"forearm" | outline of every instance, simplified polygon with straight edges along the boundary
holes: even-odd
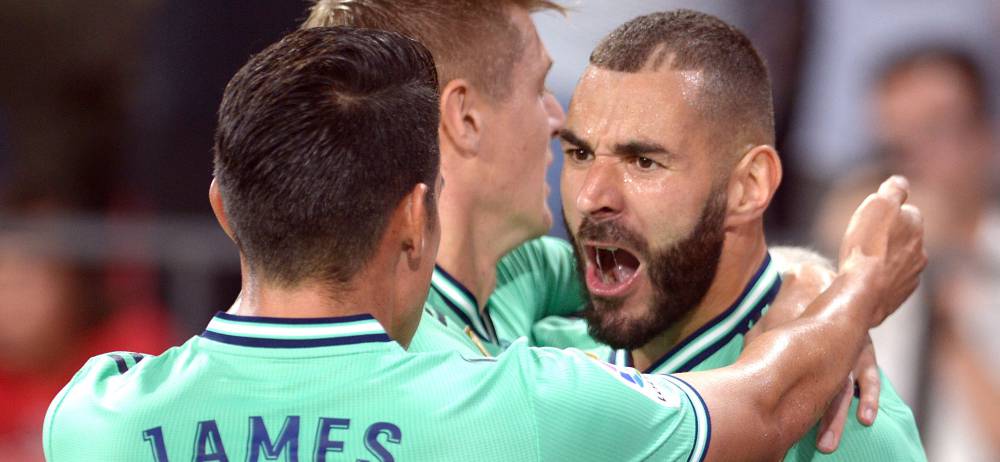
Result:
[[[747,346],[736,363],[722,370],[684,375],[704,396],[712,415],[715,435],[723,434],[728,444],[710,448],[709,457],[714,460],[743,459],[772,459],[781,455],[819,419],[831,398],[837,393],[865,342],[870,320],[867,315],[879,300],[874,299],[877,293],[864,286],[866,280],[858,274],[847,272],[835,279],[829,288],[807,307],[801,317],[762,334]]]

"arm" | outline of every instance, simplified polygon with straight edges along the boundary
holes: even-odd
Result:
[[[782,272],[783,285],[779,295],[766,314],[747,335],[746,342],[750,343],[756,335],[799,317],[809,304],[824,290],[829,287],[836,275],[836,270],[830,260],[814,251],[805,248],[776,246],[770,248],[770,252]],[[851,373],[844,381],[844,385],[820,421],[820,427],[816,441],[817,448],[825,453],[830,453],[837,449],[846,425],[856,385],[860,392],[858,405],[855,413],[858,423],[871,427],[878,412],[881,383],[874,347],[869,338]]]
[[[709,460],[777,459],[817,421],[831,398],[835,395],[867,341],[867,330],[881,323],[916,287],[918,275],[926,263],[919,212],[911,206],[903,205],[908,191],[905,180],[894,177],[884,183],[877,193],[869,196],[854,215],[841,248],[840,271],[828,289],[809,305],[801,317],[761,335],[747,346],[735,364],[716,371],[678,375],[699,390],[711,410],[713,443],[709,450]]]

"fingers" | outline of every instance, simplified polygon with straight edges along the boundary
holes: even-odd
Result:
[[[820,452],[828,454],[834,452],[837,448],[841,439],[849,410],[853,393],[853,379],[849,377],[845,382],[841,390],[831,403],[820,422],[818,434],[817,448]]]
[[[869,337],[868,342],[862,351],[854,371],[854,375],[860,391],[860,398],[856,416],[859,422],[866,426],[871,426],[877,414],[881,386],[881,382],[873,346]]]
[[[923,242],[923,238],[924,220],[919,208],[910,204],[903,204],[901,207],[901,215],[908,225],[914,232],[918,233],[918,237],[914,243],[921,250],[917,256],[917,260],[914,266],[919,274],[926,266],[927,262],[927,254]]]
[[[916,227],[921,228],[923,227],[923,218],[919,208],[911,204],[906,203],[901,206],[901,212],[904,217],[909,224]]]
[[[894,175],[883,181],[878,190],[878,194],[886,198],[894,201],[898,204],[902,204],[906,202],[909,194],[909,182],[905,177],[898,175]]]

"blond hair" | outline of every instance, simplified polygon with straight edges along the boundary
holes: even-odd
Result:
[[[302,28],[342,25],[392,31],[408,36],[424,44],[434,56],[441,88],[454,79],[463,78],[469,80],[471,84],[495,99],[504,99],[511,89],[511,70],[523,53],[525,39],[510,20],[510,8],[522,8],[530,12],[545,10],[565,11],[563,7],[550,0],[316,0]]]

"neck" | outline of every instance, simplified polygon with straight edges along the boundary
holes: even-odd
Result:
[[[362,269],[345,288],[334,289],[332,284],[320,280],[310,279],[291,284],[277,284],[251,270],[241,256],[242,285],[240,294],[227,312],[234,315],[282,318],[315,318],[342,317],[363,314],[372,315],[383,327],[391,338],[406,347],[414,332],[408,332],[403,321],[393,308],[393,299],[386,294],[393,293],[392,278],[383,279],[380,284],[365,283],[370,268]]]
[[[767,255],[767,247],[764,237],[762,222],[741,227],[726,232],[723,248],[716,274],[711,285],[700,303],[678,322],[646,344],[631,352],[636,369],[646,369],[670,350],[731,306],[741,294]]]
[[[441,240],[436,262],[475,296],[481,310],[496,286],[496,265],[503,256],[532,237],[527,235],[521,230],[513,228],[510,220],[480,206],[476,198],[478,188],[473,185],[460,184],[458,180],[448,182],[439,201],[439,215],[441,226]],[[477,175],[454,175],[446,176],[446,181],[452,178],[478,178]]]

